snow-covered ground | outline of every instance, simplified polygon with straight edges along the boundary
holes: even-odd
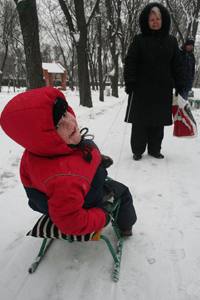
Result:
[[[80,128],[86,126],[90,128],[90,133],[95,134],[95,140],[103,154],[107,154],[113,158],[115,164],[108,169],[109,176],[127,185],[132,193],[138,218],[133,231],[133,237],[126,238],[124,242],[120,275],[120,280],[116,283],[112,281],[111,276],[113,265],[113,260],[105,242],[75,243],[70,244],[66,241],[56,240],[52,245],[35,273],[30,275],[27,269],[37,254],[41,243],[41,239],[26,237],[26,233],[33,227],[40,214],[33,211],[28,207],[26,196],[20,181],[19,172],[19,166],[23,148],[18,145],[6,136],[0,128],[0,220],[1,230],[0,253],[0,299],[5,300],[129,300],[193,300],[200,299],[200,172],[200,137],[192,139],[172,137],[173,126],[165,127],[165,135],[162,152],[166,157],[162,160],[157,160],[145,153],[141,161],[133,161],[129,142],[131,125],[123,122],[127,101],[127,96],[121,88],[119,99],[106,96],[104,104],[98,100],[98,92],[93,92],[93,103],[94,107],[90,109],[79,106],[79,95],[68,90],[65,94],[69,103],[75,111]],[[0,95],[0,113],[6,104],[15,94],[4,90]],[[110,225],[103,230],[103,234],[108,236],[112,243],[116,243],[116,237]],[[200,110],[193,108],[192,112],[199,127],[200,121]],[[194,89],[195,97],[200,99],[200,89]]]

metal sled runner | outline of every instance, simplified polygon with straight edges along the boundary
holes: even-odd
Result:
[[[116,249],[115,251],[111,243],[108,238],[100,233],[100,236],[98,240],[101,239],[105,241],[109,249],[114,261],[114,267],[112,277],[114,282],[118,281],[119,277],[122,253],[123,241],[123,237],[120,236],[118,229],[116,225],[116,221],[118,216],[119,211],[121,202],[121,199],[118,199],[115,203],[113,207],[111,208],[110,212],[114,212],[115,210],[115,217],[111,220],[111,224],[117,236],[117,244]],[[52,238],[46,238],[48,237],[44,238],[40,249],[38,254],[34,261],[29,268],[28,271],[30,274],[34,273],[41,261],[49,247],[54,239]],[[74,242],[73,241],[70,235],[67,236],[67,241],[70,243]]]

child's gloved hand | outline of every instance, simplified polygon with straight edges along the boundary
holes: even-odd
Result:
[[[104,207],[103,210],[106,216],[106,221],[104,227],[106,227],[110,222],[112,218],[111,212],[110,214]]]
[[[113,164],[113,160],[108,156],[104,155],[101,155],[102,160],[101,165],[102,163],[103,168],[107,169],[109,167]]]
[[[106,222],[104,226],[105,227],[107,226],[113,217],[113,215],[111,211],[113,204],[114,198],[112,197],[110,202],[109,200],[104,202],[103,203],[103,211],[105,212],[106,218]]]

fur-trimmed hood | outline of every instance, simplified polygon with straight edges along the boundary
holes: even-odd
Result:
[[[146,6],[145,7],[141,13],[139,18],[139,22],[142,34],[146,36],[148,36],[152,35],[153,30],[149,28],[148,21],[150,12],[153,7],[156,6],[160,9],[161,14],[162,18],[162,26],[160,30],[160,32],[161,36],[165,36],[169,34],[171,19],[170,21],[170,16],[168,10],[162,5],[156,2],[152,2],[154,3],[151,3]]]
[[[46,87],[35,89],[17,95],[11,100],[7,104],[3,110],[0,119],[0,124],[2,128],[9,137],[22,146],[30,152],[36,155],[49,157],[59,155],[70,154],[74,152],[74,149],[69,148],[56,131],[53,121],[53,104],[58,97],[65,98],[64,94],[56,88]],[[69,105],[67,110],[75,116],[74,112]]]

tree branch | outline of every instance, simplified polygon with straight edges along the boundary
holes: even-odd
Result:
[[[171,15],[173,21],[180,36],[180,37],[183,45],[184,43],[185,42],[182,34],[180,30],[177,22],[175,18],[174,19],[173,11],[170,5],[168,0],[166,0],[166,2],[169,8]]]
[[[71,16],[66,5],[65,1],[63,0],[58,0],[61,7],[67,20],[67,24],[69,27],[70,32],[75,32],[75,30],[72,20]]]
[[[90,16],[88,20],[86,25],[89,26],[90,23],[99,5],[100,0],[96,0],[96,2]]]

